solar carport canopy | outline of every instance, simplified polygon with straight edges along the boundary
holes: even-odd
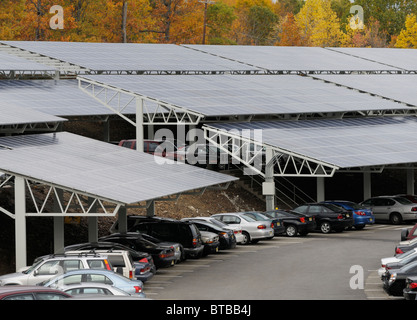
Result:
[[[297,154],[310,159],[320,161],[339,168],[351,168],[367,166],[377,166],[394,164],[417,163],[417,119],[413,117],[380,117],[374,118],[324,119],[320,120],[287,121],[239,123],[227,123],[206,125],[221,131],[232,132],[239,134],[243,134],[245,130],[251,130],[262,129],[262,135],[255,135],[263,145],[275,148],[284,153],[289,152]]]
[[[23,58],[18,57],[10,55],[9,54],[0,52],[0,71],[47,71],[54,72],[55,69],[45,65],[34,62],[29,61]]]
[[[58,133],[4,137],[0,138],[0,160],[0,170],[15,175],[36,181],[83,193],[103,199],[122,204],[130,204],[148,200],[155,200],[162,197],[229,182],[237,179],[227,175],[193,166],[168,161],[164,164],[158,163],[152,155],[102,142],[65,132]]]
[[[2,43],[34,53],[38,54],[86,68],[92,71],[120,71],[143,72],[192,72],[196,71],[200,72],[251,71],[261,70],[258,68],[200,52],[173,44],[120,43],[104,43],[70,42],[26,41],[2,41]]]
[[[128,92],[134,95],[142,96],[190,110],[208,116],[263,115],[335,112],[350,112],[376,110],[407,110],[412,112],[415,110],[402,104],[376,97],[307,77],[296,75],[275,76],[271,75],[175,75],[166,76],[160,75],[133,76],[127,75],[84,75],[79,77],[80,81],[86,80],[99,85],[109,86],[121,92]]]

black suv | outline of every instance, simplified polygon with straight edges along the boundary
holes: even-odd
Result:
[[[350,211],[348,211],[338,206],[332,204],[326,203],[309,203],[300,206],[292,210],[293,211],[315,217],[316,224],[318,229],[323,233],[328,233],[332,231],[340,232],[347,228],[351,227],[353,224],[353,217]]]
[[[128,226],[132,224],[132,226],[127,230],[130,232],[135,232],[144,233],[164,241],[176,242],[182,244],[184,249],[186,258],[198,258],[202,256],[204,247],[201,239],[201,235],[199,230],[193,223],[169,218],[157,217],[149,217],[132,215],[127,217],[128,219]]]

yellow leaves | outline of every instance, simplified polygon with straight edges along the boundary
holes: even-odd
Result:
[[[302,44],[308,46],[338,46],[342,40],[343,34],[340,28],[340,22],[335,12],[331,8],[331,4],[329,0],[306,0],[304,5],[295,17],[295,21],[300,29]]]
[[[399,35],[395,44],[395,47],[400,48],[417,48],[417,25],[416,16],[412,14],[407,16],[405,23],[405,29],[401,30],[400,34]]]

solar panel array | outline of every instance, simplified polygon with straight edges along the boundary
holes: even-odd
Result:
[[[45,65],[29,61],[25,59],[11,55],[0,52],[0,71],[54,71],[54,69]]]
[[[368,110],[397,110],[411,109],[406,106],[395,102],[374,97],[341,87],[315,80],[311,78],[294,75],[277,76],[273,75],[252,75],[248,76],[226,75],[181,75],[169,76],[157,75],[137,76],[115,75],[93,75],[80,77],[106,84],[124,91],[149,97],[194,111],[207,116],[260,115],[283,114],[298,114],[328,112],[346,112]]]
[[[170,162],[165,165],[158,164],[152,155],[121,147],[65,132],[57,133],[33,135],[24,135],[0,138],[0,145],[12,148],[12,150],[0,149],[1,169],[6,172],[13,173],[39,181],[45,181],[52,184],[73,189],[116,202],[129,204],[148,200],[236,180],[236,178],[194,166]],[[36,166],[33,165],[32,159],[36,159]]]
[[[288,151],[343,168],[409,163],[417,162],[417,119],[413,117],[379,117],[375,118],[325,119],[319,120],[260,122],[211,124],[209,126],[222,130],[235,132],[245,130],[262,130],[261,134],[255,135],[259,142]]]
[[[6,126],[24,124],[44,123],[51,122],[61,122],[66,121],[65,119],[56,117],[55,116],[43,113],[30,108],[24,108],[11,104],[0,104],[0,126]]]

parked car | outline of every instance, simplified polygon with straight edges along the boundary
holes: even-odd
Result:
[[[322,203],[330,203],[341,207],[351,212],[353,216],[353,227],[358,230],[362,230],[366,225],[370,225],[375,223],[375,218],[371,209],[365,207],[357,203],[351,201],[341,200],[327,200]]]
[[[345,229],[351,227],[353,224],[353,220],[352,216],[350,212],[342,208],[332,204],[324,203],[309,203],[296,207],[293,211],[315,217],[316,225],[316,229],[320,231],[325,234],[329,233],[332,231],[341,232]]]
[[[185,218],[181,221],[189,221],[193,223],[200,231],[200,232],[207,231],[215,233],[219,236],[219,243],[220,241],[219,249],[223,250],[227,249],[231,249],[236,247],[236,238],[234,234],[234,231],[221,226],[222,224],[221,222],[213,218],[208,218],[212,220],[201,219],[197,217],[198,218]]]
[[[185,163],[207,168],[211,167],[216,168],[222,170],[226,168],[230,163],[228,153],[222,151],[218,148],[212,145],[208,144],[191,144],[193,145],[186,146],[178,157],[185,161]]]
[[[411,240],[417,237],[417,224],[416,224],[411,228],[406,228],[402,229],[401,234],[401,241],[404,241]]]
[[[284,233],[285,232],[285,228],[280,218],[271,218],[259,212],[251,211],[253,212],[243,212],[242,214],[249,217],[253,218],[254,220],[261,221],[267,221],[274,230],[274,236],[277,236]]]
[[[238,244],[242,243],[244,240],[244,238],[242,234],[242,228],[238,225],[230,225],[226,224],[219,220],[212,217],[206,217],[200,216],[198,217],[194,217],[192,218],[193,220],[206,221],[217,226],[218,227],[222,229],[225,229],[233,231],[236,242]],[[233,239],[230,247],[234,247],[233,244]],[[220,239],[222,242],[222,238],[220,234]],[[233,238],[229,237],[229,240]]]
[[[177,159],[177,147],[171,141],[167,140],[143,140],[143,151],[150,154],[175,160]],[[130,139],[126,140],[121,140],[118,145],[127,148],[136,150],[136,139]]]
[[[183,246],[180,243],[167,241],[163,241],[147,234],[141,234],[142,237],[147,240],[154,243],[166,248],[169,249],[171,248],[174,249],[174,255],[175,259],[174,263],[176,264],[179,263],[185,259],[185,254]]]
[[[256,243],[261,240],[265,240],[270,239],[274,237],[274,231],[269,224],[264,222],[255,220],[250,217],[242,215],[242,213],[220,213],[212,215],[212,217],[230,225],[239,225],[242,229],[242,235],[244,236],[244,240],[242,244]]]
[[[417,276],[411,276],[406,278],[406,286],[403,290],[403,295],[406,300],[417,300]]]
[[[134,221],[133,226],[129,230],[129,232],[136,232],[148,234],[160,240],[167,241],[178,242],[183,246],[186,258],[198,258],[202,256],[204,248],[204,246],[201,240],[201,235],[197,227],[192,223],[169,218],[159,217],[151,217],[132,215],[128,216],[128,220],[132,219]]]
[[[406,253],[402,254],[396,261],[385,261],[384,267],[385,271],[381,270],[381,278],[383,278],[386,273],[387,270],[395,269],[399,269],[408,264],[414,261],[417,261],[417,250],[411,250]]]
[[[135,269],[135,274],[136,278],[144,282],[152,278],[156,271],[156,267],[154,263],[153,257],[148,253],[135,250],[127,246],[118,243],[103,241],[96,242],[90,242],[78,244],[69,245],[64,248],[64,252],[79,250],[121,250],[129,252],[129,254],[133,262],[132,262]],[[112,264],[113,268],[121,266],[118,262],[117,265]],[[109,258],[110,262],[113,260]]]
[[[76,283],[67,285],[63,285],[56,288],[58,289],[72,296],[72,297],[76,297],[80,295],[99,295],[122,296],[130,296],[132,295],[112,285],[103,283],[86,282]]]
[[[415,204],[406,198],[393,196],[381,196],[377,197],[373,197],[362,202],[360,204],[366,207],[371,209],[374,215],[376,222],[383,221],[389,221],[393,224],[397,225],[402,223],[406,221],[408,222],[417,221],[417,204]]]
[[[99,238],[99,241],[117,243],[121,244],[135,250],[148,252],[152,257],[155,264],[156,268],[168,267],[174,265],[175,261],[175,253],[173,248],[160,245],[152,242],[146,239],[139,233],[131,232],[126,233],[116,233],[106,236]]]
[[[133,280],[125,277],[113,271],[106,270],[92,269],[81,269],[79,270],[69,271],[69,272],[56,276],[51,279],[42,282],[37,285],[41,285],[40,286],[56,288],[61,286],[85,282],[93,282],[109,284],[114,286],[130,294],[138,295],[142,297],[146,297],[142,290],[143,289],[143,285],[142,281],[138,280]]]
[[[151,272],[151,268],[149,263],[136,263],[134,262],[129,250],[105,249],[94,249],[90,250],[83,250],[71,251],[67,253],[84,253],[92,252],[101,254],[106,255],[112,266],[114,271],[130,279],[137,279],[145,282],[152,278],[154,274]]]
[[[314,216],[310,216],[292,211],[277,210],[273,211],[268,211],[263,213],[272,218],[279,218],[283,223],[285,230],[284,234],[290,237],[297,236],[298,234],[302,236],[306,236],[310,232],[316,229],[316,224]]]
[[[53,254],[36,258],[32,266],[20,269],[19,272],[7,274],[0,276],[0,286],[11,285],[35,285],[40,282],[47,280],[59,274],[62,274],[70,270],[87,269],[97,269],[112,270],[112,267],[106,257],[98,254]]]
[[[219,237],[217,234],[207,231],[200,231],[203,244],[204,245],[203,256],[213,253],[217,253],[219,249],[220,242],[219,241]]]
[[[403,291],[406,286],[406,281],[407,277],[417,276],[417,261],[414,261],[398,269],[387,270],[386,274],[383,278],[383,287],[386,292],[390,295],[395,296],[403,296]]]
[[[0,287],[0,300],[65,300],[73,297],[69,294],[57,289],[34,286],[18,285],[20,286],[8,286]]]
[[[397,194],[399,195],[394,195],[396,196],[405,198],[409,200],[414,203],[417,203],[417,195],[403,194]]]
[[[417,248],[417,238],[414,238],[414,239],[406,241],[402,241],[396,246],[395,250],[395,254],[396,256],[404,253],[414,249],[415,248]]]
[[[411,250],[401,254],[399,254],[396,256],[389,257],[383,258],[381,260],[381,266],[378,270],[378,274],[381,278],[386,271],[386,265],[392,263],[396,263],[408,257],[408,256],[416,254],[417,256],[417,248],[415,248]]]

